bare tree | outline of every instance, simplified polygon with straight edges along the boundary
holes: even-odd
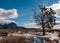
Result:
[[[38,25],[42,26],[43,30],[43,37],[45,34],[45,28],[52,29],[55,24],[55,17],[56,19],[55,14],[57,13],[53,10],[51,9],[53,8],[47,8],[44,6],[39,6],[40,10],[38,11],[41,11],[37,13],[35,9],[34,12],[34,20],[37,24]]]

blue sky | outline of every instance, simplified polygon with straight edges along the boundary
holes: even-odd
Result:
[[[13,8],[17,9],[18,15],[18,17],[17,18],[13,18],[9,19],[17,22],[16,23],[19,25],[24,25],[24,23],[30,23],[33,16],[33,12],[32,9],[37,9],[38,7],[38,5],[43,4],[47,6],[54,4],[52,3],[56,3],[60,0],[0,0],[0,8],[7,9],[5,10],[13,9]],[[58,18],[57,20],[59,20]]]

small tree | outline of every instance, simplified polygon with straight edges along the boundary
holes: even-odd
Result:
[[[56,19],[55,14],[56,14],[54,10],[51,9],[53,8],[47,8],[44,6],[39,6],[40,10],[38,14],[34,9],[34,20],[37,24],[38,25],[42,26],[43,30],[43,37],[45,34],[45,28],[47,28],[52,29],[55,24],[55,17]]]

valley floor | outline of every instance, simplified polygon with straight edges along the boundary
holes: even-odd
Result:
[[[45,33],[45,36],[42,36],[43,33],[42,30],[7,30],[1,29],[0,32],[0,43],[36,43],[34,42],[38,43],[42,43],[43,41],[42,37],[43,39],[44,37],[44,43],[60,43],[60,32],[58,31],[45,31],[46,35]]]

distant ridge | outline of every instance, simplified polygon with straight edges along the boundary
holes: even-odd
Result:
[[[17,24],[13,22],[12,22],[8,24],[0,24],[0,29],[14,29],[25,30],[42,30],[42,28],[26,28],[21,26],[17,26]],[[51,29],[51,30],[60,31],[60,29]],[[47,29],[45,30],[49,30],[50,29]]]
[[[18,26],[14,23],[12,22],[8,24],[2,24],[4,25],[0,24],[0,29],[11,29],[15,28],[15,30]]]

